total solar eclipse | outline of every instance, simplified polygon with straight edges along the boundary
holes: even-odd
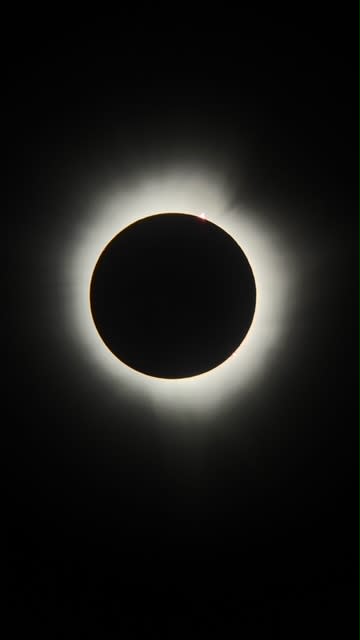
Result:
[[[106,346],[119,360],[138,372],[158,378],[172,379],[193,377],[211,370],[229,358],[243,341],[251,325],[256,305],[256,287],[251,267],[244,253],[232,237],[218,226],[199,216],[176,213],[162,213],[138,220],[117,234],[103,250],[95,266],[90,283],[90,303],[92,316],[98,332]]]

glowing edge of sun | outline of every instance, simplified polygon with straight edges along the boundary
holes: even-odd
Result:
[[[68,326],[72,326],[74,341],[81,346],[84,355],[108,380],[113,392],[122,397],[132,392],[135,401],[144,395],[160,412],[169,410],[172,414],[189,411],[203,417],[219,409],[232,398],[253,388],[266,374],[271,376],[271,364],[276,359],[282,338],[286,332],[286,319],[290,309],[289,296],[294,280],[295,264],[290,258],[280,233],[264,223],[264,217],[237,207],[228,207],[229,196],[220,180],[205,172],[178,171],[140,178],[126,188],[121,184],[110,193],[94,193],[95,204],[74,227],[67,283],[72,283],[67,311]],[[215,223],[234,238],[246,255],[254,274],[257,292],[256,310],[252,324],[246,338],[232,356],[212,370],[194,377],[181,379],[165,379],[148,376],[132,369],[117,359],[105,345],[97,331],[91,315],[89,292],[91,278],[96,262],[107,244],[122,230],[137,220],[165,212],[177,212],[201,217]]]

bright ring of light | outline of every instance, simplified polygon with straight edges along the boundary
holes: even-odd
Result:
[[[269,372],[268,368],[286,331],[286,320],[289,309],[289,291],[292,281],[293,265],[280,241],[280,235],[267,227],[260,216],[238,208],[229,208],[227,190],[215,176],[194,171],[190,173],[179,170],[168,173],[139,179],[127,189],[121,185],[112,193],[97,195],[94,208],[79,225],[76,240],[72,240],[69,280],[72,284],[67,312],[67,320],[75,329],[74,337],[92,362],[108,379],[113,391],[120,395],[132,393],[135,398],[145,394],[160,411],[191,411],[205,415],[219,408],[233,396],[245,392],[252,387]],[[168,211],[204,216],[222,228],[236,240],[251,264],[257,286],[257,305],[252,325],[245,339],[231,357],[213,370],[192,378],[166,380],[147,376],[128,367],[120,361],[107,349],[97,331],[92,318],[89,301],[89,286],[94,267],[103,249],[116,234],[138,219]]]

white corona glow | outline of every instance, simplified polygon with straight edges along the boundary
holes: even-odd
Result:
[[[295,264],[286,251],[285,241],[278,229],[271,228],[271,224],[266,225],[264,214],[243,210],[241,206],[229,207],[230,195],[225,184],[217,176],[205,171],[185,171],[178,167],[172,171],[155,173],[116,185],[110,192],[94,194],[92,209],[86,212],[74,225],[70,244],[62,259],[61,269],[67,271],[66,322],[74,343],[92,368],[97,367],[100,375],[107,377],[110,391],[122,397],[132,395],[134,400],[146,397],[154,409],[173,415],[212,415],[234,397],[238,398],[271,373],[271,365],[278,363],[281,351],[281,341],[285,333],[291,290],[294,283]],[[257,292],[256,308],[253,322],[245,339],[233,355],[213,370],[191,378],[169,380],[151,377],[135,371],[117,359],[104,344],[95,327],[90,310],[89,291],[90,282],[95,265],[105,246],[123,229],[136,220],[160,213],[177,212],[205,217],[206,209],[206,219],[218,225],[234,238],[246,255],[254,274]]]

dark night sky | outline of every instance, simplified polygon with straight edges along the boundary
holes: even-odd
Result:
[[[79,629],[110,638],[110,629],[131,628],[135,638],[165,629],[170,638],[216,629],[219,637],[243,631],[245,637],[324,637],[334,628],[339,637],[355,637],[357,592],[357,461],[358,441],[355,395],[357,287],[357,53],[356,16],[349,15],[312,29],[291,27],[290,38],[240,36],[207,32],[184,48],[167,43],[155,50],[122,44],[102,49],[101,55],[84,47],[73,55],[57,40],[49,50],[35,53],[26,48],[11,58],[5,121],[10,135],[10,194],[7,284],[10,295],[3,338],[9,353],[6,365],[8,416],[5,431],[11,434],[9,460],[11,579],[10,588],[16,620],[23,616],[48,637],[79,637]],[[235,398],[207,424],[187,424],[186,436],[177,435],[170,412],[162,417],[141,399],[122,396],[118,401],[109,393],[107,381],[71,345],[58,307],[66,303],[58,292],[55,258],[72,233],[74,200],[86,207],[86,184],[105,189],[118,175],[123,181],[145,167],[162,166],[190,156],[225,173],[233,199],[263,212],[275,234],[285,235],[301,266],[284,344],[279,345],[279,368],[274,357],[259,386],[254,384],[245,401]]]

